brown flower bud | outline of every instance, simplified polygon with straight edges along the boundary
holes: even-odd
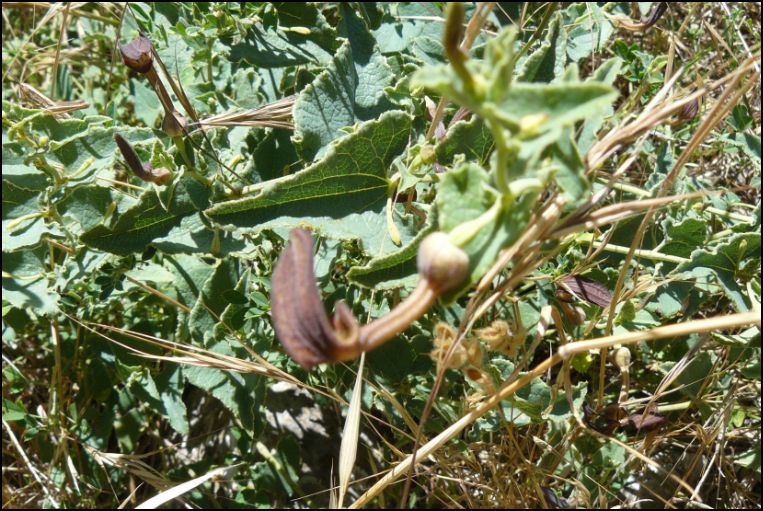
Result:
[[[130,170],[139,178],[145,181],[152,182],[161,185],[165,184],[172,177],[172,173],[168,170],[164,168],[153,169],[150,163],[143,164],[132,145],[123,137],[119,134],[114,134],[114,139]]]
[[[131,69],[141,74],[147,73],[151,68],[153,64],[152,47],[151,41],[142,34],[124,46],[120,44],[120,51],[124,64]]]
[[[420,276],[428,281],[431,288],[439,293],[450,290],[461,284],[466,277],[469,270],[469,257],[465,252],[452,243],[446,234],[442,232],[436,232],[427,236],[422,242],[419,248],[417,258],[417,266]]]

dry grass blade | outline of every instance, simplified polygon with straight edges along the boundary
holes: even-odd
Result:
[[[618,203],[595,210],[583,218],[575,218],[575,223],[571,225],[565,222],[550,234],[555,238],[562,238],[571,234],[592,229],[617,222],[638,214],[645,210],[659,207],[686,200],[704,197],[712,193],[703,191],[686,194]]]
[[[83,322],[71,316],[67,316],[72,321],[91,332],[130,351],[135,354],[144,358],[218,369],[237,372],[258,374],[295,384],[304,385],[297,379],[266,362],[261,363],[244,360],[231,356],[210,351],[187,344],[170,341],[146,334],[103,324]],[[103,334],[98,328],[123,335],[170,351],[181,356],[167,356],[148,353]]]
[[[136,509],[155,509],[164,504],[177,498],[199,486],[212,478],[225,477],[232,471],[243,464],[238,464],[227,467],[221,467],[210,471],[203,475],[186,482],[179,484],[168,489],[136,506]]]
[[[39,108],[44,110],[56,117],[63,119],[70,118],[69,112],[77,111],[89,107],[89,103],[83,100],[67,101],[54,101],[49,98],[30,85],[23,83],[17,84],[17,95],[22,102],[34,108]]]
[[[355,384],[342,435],[339,464],[339,492],[337,500],[337,507],[341,508],[350,483],[350,479],[356,458],[358,442],[363,390],[363,372],[365,357],[365,352],[361,356]]]
[[[408,471],[412,466],[414,458],[418,460],[425,459],[461,432],[470,424],[497,406],[504,400],[560,362],[571,355],[618,344],[631,344],[643,341],[651,341],[710,331],[737,328],[750,325],[760,325],[761,321],[760,315],[754,312],[747,312],[664,326],[641,332],[636,332],[610,336],[584,341],[577,341],[564,345],[553,355],[513,382],[504,386],[477,407],[458,420],[401,462],[355,501],[349,508],[358,508],[366,505],[383,490]]]
[[[171,487],[173,483],[159,472],[143,461],[141,459],[153,457],[157,452],[151,452],[140,454],[127,454],[104,452],[98,450],[86,444],[81,444],[84,450],[88,452],[98,464],[106,470],[106,467],[113,467],[123,471],[147,483],[153,487],[162,490],[166,489]]]
[[[666,97],[682,73],[678,72],[670,79],[637,117],[631,122],[624,120],[596,143],[589,151],[586,157],[586,164],[589,169],[596,169],[608,158],[623,146],[662,123],[694,101],[698,100],[712,90],[722,87],[730,82],[735,83],[754,69],[756,64],[760,59],[760,53],[748,58],[734,71],[723,78],[676,101],[665,101]]]
[[[58,500],[52,495],[48,485],[53,486],[51,482],[47,476],[36,468],[27,455],[24,449],[8,423],[5,419],[2,419],[3,427],[12,444],[25,464],[30,473],[45,495],[54,505],[58,506]],[[6,502],[4,498],[4,506]]]
[[[753,69],[752,64],[760,59],[760,53],[747,59],[737,71],[728,75],[715,83],[731,81],[712,109],[705,117],[674,165],[661,184],[658,194],[658,198],[665,196],[672,187],[678,174],[693,152],[715,127],[741,99],[744,95],[759,79],[759,73],[754,72],[737,91],[736,86],[741,80],[743,76]],[[615,316],[614,312],[625,282],[626,274],[637,249],[641,244],[647,228],[651,223],[655,213],[655,205],[647,210],[635,234],[628,253],[626,255],[613,292],[613,300],[609,310],[606,331],[611,333]],[[603,348],[600,358],[600,378],[604,373],[604,361],[606,357],[606,348]],[[598,387],[598,404],[602,403],[604,391],[603,383]]]
[[[198,124],[202,129],[206,129],[218,127],[231,127],[235,126],[254,127],[265,127],[289,129],[293,129],[292,114],[292,108],[296,99],[297,95],[292,95],[253,109],[223,113],[200,120]]]

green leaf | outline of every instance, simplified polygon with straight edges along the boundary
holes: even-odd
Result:
[[[417,277],[417,271],[416,258],[419,244],[424,237],[435,230],[434,215],[431,209],[426,222],[412,241],[400,249],[384,256],[373,258],[365,265],[352,267],[346,275],[350,280],[364,287],[379,289],[393,289],[403,287],[409,287],[415,284]]]
[[[383,22],[373,33],[382,53],[386,54],[397,53],[411,53],[418,59],[428,64],[432,64],[442,62],[443,51],[442,39],[444,24],[431,22],[428,18],[441,12],[439,7],[432,3],[416,2],[409,3],[396,3],[383,5],[389,12],[384,15]]]
[[[105,216],[112,205],[116,205],[118,198],[124,194],[113,194],[112,188],[92,185],[83,185],[70,190],[70,193],[57,204],[58,212],[68,229],[76,234],[80,234],[95,227],[103,222]],[[129,200],[130,205],[136,204],[134,200]]]
[[[173,282],[178,294],[181,303],[191,307],[196,301],[204,284],[215,269],[216,265],[211,264],[197,255],[182,255],[167,256],[163,258],[163,262],[166,269],[170,271],[174,276]]]
[[[4,421],[18,421],[25,420],[28,414],[22,403],[19,401],[15,402],[5,398],[2,399],[2,417]]]
[[[59,296],[48,285],[48,267],[50,254],[47,246],[41,246],[33,250],[26,250],[9,253],[4,252],[2,256],[2,267],[3,271],[2,286],[2,298],[18,308],[30,309],[39,314],[45,314],[57,312]]]
[[[474,116],[468,121],[461,121],[448,128],[445,136],[437,145],[435,149],[439,164],[450,165],[457,154],[464,154],[468,160],[473,160],[483,165],[487,163],[494,144],[491,133],[483,121],[478,116]]]
[[[241,423],[244,428],[250,431],[255,427],[255,408],[256,402],[252,398],[253,389],[260,383],[260,379],[257,375],[227,372],[214,368],[195,367],[191,366],[183,368],[183,376],[192,384],[208,392],[222,403]],[[212,351],[230,355],[234,355],[230,350],[226,342],[221,342],[207,348]]]
[[[182,397],[184,386],[183,370],[182,366],[176,365],[167,365],[155,379],[158,388],[160,392],[160,397],[163,407],[164,413],[173,429],[181,434],[188,434],[189,430],[189,426],[186,407]]]
[[[207,216],[218,223],[257,231],[268,228],[291,228],[300,225],[308,225],[325,236],[341,239],[362,239],[366,251],[375,255],[398,250],[389,239],[384,212],[388,190],[387,170],[395,156],[406,147],[412,118],[403,112],[393,111],[384,114],[378,119],[363,124],[351,134],[335,142],[324,158],[296,174],[265,183],[257,196],[220,203],[206,211]],[[405,244],[413,237],[414,226],[401,232]]]
[[[164,194],[169,195],[169,208],[165,209],[159,196],[154,190],[150,189],[143,193],[136,204],[120,216],[112,228],[102,225],[98,225],[84,233],[79,239],[90,247],[121,255],[143,251],[151,242],[166,235],[174,228],[179,226],[183,217],[207,205],[208,190],[189,176],[182,176],[174,188],[168,187]]]
[[[752,158],[756,163],[760,164],[761,160],[761,137],[745,132],[740,132],[735,134],[736,141],[742,148],[746,154]]]
[[[189,320],[190,332],[194,340],[204,345],[208,344],[213,335],[215,326],[219,321],[221,315],[229,304],[225,297],[226,292],[235,288],[239,278],[239,271],[236,259],[229,257],[219,261],[214,271],[206,281],[191,312]]]
[[[47,225],[42,216],[37,216],[44,212],[44,192],[47,188],[50,180],[46,174],[29,165],[24,163],[23,148],[17,144],[4,144],[3,151],[2,176],[2,232],[3,251],[7,252],[37,245],[44,234],[56,231],[54,227]],[[27,215],[27,219],[17,220]]]
[[[754,471],[760,475],[761,471],[761,444],[759,439],[750,450],[740,452],[733,457],[734,463]]]
[[[271,3],[275,9],[277,14],[279,27],[287,27],[291,28],[296,27],[309,29],[309,38],[319,44],[324,48],[331,48],[335,45],[336,35],[334,28],[328,23],[320,9],[320,4],[312,3],[280,2]]]
[[[595,3],[573,3],[565,12],[565,25],[572,26],[569,30],[567,40],[566,51],[571,61],[576,62],[587,57],[595,51],[601,51],[605,49],[610,36],[614,33],[615,29],[600,7]]]
[[[549,148],[549,152],[556,171],[554,177],[560,191],[568,200],[572,204],[585,197],[590,190],[590,184],[585,174],[586,169],[572,136],[572,128],[564,129],[556,143]]]
[[[707,232],[707,221],[700,217],[691,210],[683,218],[677,219],[673,217],[669,217],[664,220],[662,225],[666,240],[660,251],[666,254],[688,258],[696,248],[704,246],[706,242]]]
[[[518,83],[513,84],[500,105],[485,105],[485,108],[494,108],[495,115],[510,126],[518,127],[523,119],[533,115],[542,121],[536,124],[535,129],[540,132],[570,125],[599,113],[617,97],[616,91],[610,85],[594,82],[578,83],[540,84]]]
[[[243,60],[257,68],[274,68],[309,64],[318,65],[324,64],[331,60],[332,54],[316,42],[322,39],[313,35],[304,35],[291,31],[285,32],[274,27],[267,27],[258,23],[250,28],[244,38],[243,42],[232,45],[230,57],[231,61],[236,62]]]
[[[470,269],[469,278],[458,288],[442,296],[442,300],[447,303],[466,290],[482,276],[494,262],[500,250],[515,241],[525,226],[530,214],[530,206],[535,197],[529,194],[499,208],[496,215],[479,228],[461,248],[470,256]],[[471,163],[466,163],[446,173],[440,184],[436,200],[439,229],[447,233],[467,222],[476,220],[492,208],[498,199],[489,190],[487,173],[480,167]]]
[[[242,250],[246,247],[242,238],[235,232],[227,232],[209,225],[208,221],[200,213],[183,217],[178,225],[174,227],[164,236],[155,238],[151,244],[164,253],[213,253],[217,256],[222,256],[231,252]]]
[[[577,140],[578,147],[581,154],[586,154],[588,151],[597,140],[597,134],[604,124],[605,119],[614,114],[614,109],[612,105],[607,105],[599,113],[585,119],[579,133]],[[622,68],[622,59],[618,57],[612,57],[601,64],[587,81],[594,81],[605,84],[612,85],[621,72]]]
[[[556,12],[551,19],[541,46],[537,49],[524,60],[518,63],[518,73],[517,80],[525,82],[550,82],[561,77],[564,72],[567,59],[566,46],[567,35],[561,25],[561,12]]]
[[[760,271],[760,259],[761,237],[760,232],[735,234],[713,246],[699,248],[692,252],[689,262],[683,263],[676,268],[676,273],[683,273],[703,281],[708,273],[716,278],[727,296],[731,300],[738,311],[748,311],[749,307],[741,288],[737,282],[739,278],[750,279]]]
[[[712,370],[716,358],[715,354],[707,352],[701,352],[696,355],[676,378],[674,385],[681,388],[681,392],[688,397],[692,399],[697,398],[701,396],[700,392]]]
[[[345,135],[341,130],[358,122],[376,118],[383,112],[393,107],[384,90],[393,77],[391,72],[374,41],[351,9],[345,6],[341,8],[348,39],[338,50],[328,67],[309,85],[301,92],[294,105],[294,144],[305,160],[312,160],[323,153],[330,142]]]
[[[502,407],[507,420],[519,426],[526,425],[530,422],[542,422],[542,413],[549,405],[551,398],[551,390],[549,386],[539,378],[537,378],[521,389],[506,403],[502,403]]]

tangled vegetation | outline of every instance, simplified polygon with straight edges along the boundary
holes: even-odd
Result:
[[[197,506],[202,507],[760,507],[760,4],[751,3],[155,3],[9,3],[3,3],[3,507]]]

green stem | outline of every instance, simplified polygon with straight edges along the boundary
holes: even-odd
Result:
[[[503,208],[503,202],[499,197],[490,208],[477,218],[459,225],[449,233],[449,239],[455,245],[462,248],[483,228],[495,220]]]
[[[496,186],[501,194],[511,196],[511,192],[508,180],[508,166],[510,154],[505,134],[498,122],[487,120],[487,123],[492,133],[496,150],[496,157],[494,166],[492,170]]]
[[[689,259],[677,256],[670,255],[651,250],[646,250],[638,249],[634,251],[634,256],[640,258],[677,264],[689,262]],[[594,248],[602,247],[603,243],[592,239],[593,235],[589,233],[583,233],[577,237],[576,242],[592,244]],[[609,243],[604,246],[604,250],[609,252],[621,254],[628,254],[631,248],[610,244]]]

